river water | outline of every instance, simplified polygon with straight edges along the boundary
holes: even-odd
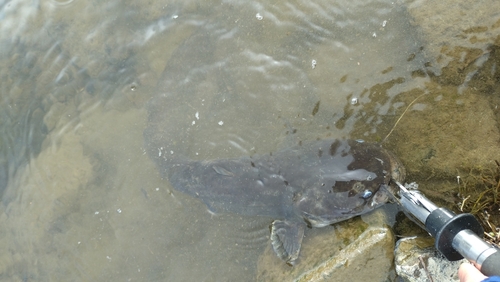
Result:
[[[255,279],[257,259],[269,243],[269,219],[210,214],[202,203],[171,189],[146,153],[143,134],[148,122],[148,101],[159,95],[176,96],[176,103],[165,108],[173,114],[165,123],[179,138],[179,142],[192,158],[208,159],[267,153],[297,142],[327,137],[362,139],[380,141],[389,131],[397,117],[408,104],[397,99],[401,93],[415,89],[425,92],[429,76],[414,76],[430,69],[419,33],[411,21],[404,1],[223,1],[166,1],[91,0],[43,1],[20,0],[0,2],[0,73],[2,80],[0,107],[1,123],[0,187],[2,194],[0,221],[0,281],[251,281]],[[189,140],[183,139],[185,130],[190,130]]]

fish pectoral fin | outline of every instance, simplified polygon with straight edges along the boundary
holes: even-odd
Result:
[[[288,264],[293,266],[295,261],[298,257],[300,251],[301,245],[302,240],[304,235],[305,223],[300,221],[275,220],[272,224],[271,229],[271,243],[274,251],[280,259],[284,260]]]

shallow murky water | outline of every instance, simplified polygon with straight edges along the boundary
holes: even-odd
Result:
[[[0,187],[2,191],[0,279],[4,281],[65,281],[69,280],[100,281],[218,281],[255,280],[257,258],[269,243],[269,218],[248,218],[235,215],[211,215],[202,203],[171,189],[145,152],[143,132],[147,125],[147,103],[160,95],[174,97],[175,103],[164,109],[172,115],[164,124],[178,139],[175,146],[193,158],[204,159],[231,157],[269,152],[300,141],[326,137],[341,137],[379,141],[387,134],[409,99],[402,101],[399,96],[412,90],[427,91],[428,75],[414,75],[432,69],[417,30],[410,22],[407,3],[382,1],[232,1],[153,1],[149,2],[75,0],[71,1],[9,1],[0,5],[1,142]],[[422,111],[426,104],[419,104],[413,110]]]

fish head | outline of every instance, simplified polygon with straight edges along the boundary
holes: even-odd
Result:
[[[388,202],[391,197],[387,185],[382,184],[377,187],[371,187],[365,183],[358,181],[353,181],[350,186],[353,187],[347,191],[335,191],[334,187],[325,193],[320,189],[309,189],[304,193],[299,195],[295,204],[302,218],[312,227],[321,227],[345,220],[355,216],[370,212],[375,209]],[[349,184],[343,183],[342,186],[348,186]]]
[[[404,181],[405,171],[400,161],[391,153],[375,144],[364,144],[349,140],[348,146],[338,155],[332,155],[330,161],[321,160],[320,165],[315,172],[310,171],[314,176],[305,188],[294,195],[295,212],[305,220],[311,227],[321,227],[345,220],[355,216],[367,213],[385,204],[393,197],[395,189],[391,184],[391,180]]]

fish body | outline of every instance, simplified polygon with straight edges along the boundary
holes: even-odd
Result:
[[[213,213],[225,213],[230,212],[245,215],[269,216],[275,219],[271,227],[271,239],[274,250],[278,256],[289,264],[293,264],[298,256],[305,227],[322,227],[366,213],[386,203],[389,198],[389,183],[392,179],[403,181],[405,172],[403,166],[392,154],[379,145],[351,140],[340,140],[336,139],[309,142],[268,154],[229,159],[222,159],[199,161],[176,157],[160,150],[165,147],[156,148],[154,158],[163,176],[169,180],[175,189],[186,193],[203,201]]]

